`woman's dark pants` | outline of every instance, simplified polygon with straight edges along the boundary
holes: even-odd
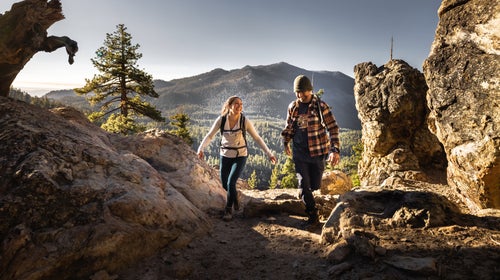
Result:
[[[246,156],[242,157],[230,158],[222,156],[220,158],[220,175],[222,183],[223,188],[227,190],[227,199],[226,208],[231,208],[236,200],[237,202],[237,196],[236,183],[241,174],[246,163],[247,158]]]

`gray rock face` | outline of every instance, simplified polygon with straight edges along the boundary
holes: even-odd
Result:
[[[427,99],[430,110],[429,126],[445,148],[448,160],[447,176],[449,185],[459,190],[468,206],[473,210],[484,208],[500,208],[500,108],[500,46],[499,42],[500,6],[496,0],[462,1],[446,1],[442,2],[439,12],[440,21],[436,31],[435,39],[429,56],[423,66],[426,81],[429,88]]]
[[[83,114],[68,108],[58,109],[51,112],[0,96],[0,221],[0,238],[2,242],[0,249],[0,279],[84,279],[99,269],[112,272],[140,259],[152,255],[165,246],[183,246],[193,238],[208,232],[212,228],[204,211],[214,208],[222,209],[225,198],[225,192],[206,164],[198,160],[192,150],[171,135],[157,135],[150,133],[129,137],[109,134],[87,121]]]
[[[379,68],[370,62],[366,63],[361,63],[355,66],[355,96],[358,115],[362,123],[363,133],[362,138],[364,149],[358,172],[362,185],[381,185],[388,177],[397,177],[405,179],[428,180],[425,170],[445,170],[446,160],[443,148],[437,139],[427,127],[426,119],[428,111],[425,102],[425,96],[427,89],[423,74],[403,61],[399,60],[392,60]]]

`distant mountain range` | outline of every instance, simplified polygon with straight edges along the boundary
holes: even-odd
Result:
[[[240,69],[230,70],[216,69],[196,76],[168,81],[154,80],[155,91],[159,94],[159,98],[154,98],[147,100],[163,112],[164,116],[168,116],[180,110],[190,115],[191,119],[211,119],[219,113],[223,103],[229,96],[234,95],[240,96],[244,103],[244,112],[249,115],[270,118],[285,119],[288,104],[296,98],[293,92],[293,79],[300,74],[308,76],[313,82],[315,92],[323,88],[324,92],[322,97],[332,108],[338,122],[342,128],[361,130],[361,125],[357,115],[353,90],[354,84],[354,79],[340,72],[320,71],[313,71],[302,69],[286,63],[280,63],[263,66],[246,66]],[[73,90],[59,90],[47,93],[45,97],[56,100],[62,103],[78,107],[86,106],[84,98],[74,94]]]

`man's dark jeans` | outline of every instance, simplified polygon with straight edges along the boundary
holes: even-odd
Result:
[[[321,185],[321,180],[325,167],[325,158],[321,156],[308,161],[298,160],[294,162],[297,175],[297,179],[299,180],[299,186],[301,189],[301,198],[305,205],[306,209],[306,213],[310,214],[317,210],[315,200],[312,191],[319,189]]]

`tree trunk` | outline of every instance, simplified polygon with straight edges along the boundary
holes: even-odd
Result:
[[[54,23],[64,18],[60,1],[56,0],[25,0],[12,5],[11,10],[0,16],[0,96],[8,96],[11,84],[27,62],[39,51],[51,52],[59,48],[64,46],[69,56],[68,63],[73,64],[73,58],[78,49],[76,42],[65,36],[60,37],[54,36],[47,36],[47,29]]]

